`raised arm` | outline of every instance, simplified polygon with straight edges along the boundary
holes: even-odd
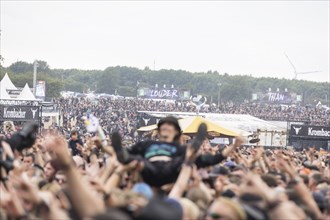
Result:
[[[322,218],[322,214],[313,198],[311,193],[308,189],[307,187],[296,173],[293,168],[289,165],[289,161],[285,161],[284,159],[280,158],[279,159],[279,165],[280,169],[281,169],[288,174],[294,186],[293,186],[297,194],[303,203],[311,209],[317,219],[321,219]]]
[[[169,195],[169,197],[176,199],[177,199],[181,198],[183,194],[186,189],[191,175],[192,169],[192,167],[188,165],[184,164],[183,164],[179,175]]]
[[[48,147],[53,150],[57,157],[56,159],[60,164],[62,169],[64,170],[67,177],[67,182],[70,193],[72,200],[73,205],[77,211],[81,219],[82,218],[92,216],[105,211],[105,207],[101,197],[98,197],[91,189],[85,182],[81,181],[81,177],[78,171],[73,164],[68,149],[66,141],[62,137],[56,136],[52,136],[47,138],[47,142],[46,143]]]
[[[236,137],[235,143],[226,148],[220,153],[214,155],[210,154],[203,154],[199,156],[196,160],[196,163],[197,167],[205,167],[215,165],[219,163],[226,158],[242,144],[243,144],[244,140],[242,137]]]

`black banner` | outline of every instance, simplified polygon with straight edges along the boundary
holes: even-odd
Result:
[[[307,137],[312,138],[325,139],[330,140],[330,127],[317,126],[299,125],[291,125],[290,134],[290,136],[301,137]]]
[[[138,113],[138,118],[137,116],[138,122],[138,126],[137,126],[138,128],[151,125],[156,124],[158,123],[161,118],[162,117],[155,117],[145,113]]]
[[[1,107],[0,105],[0,121],[22,121],[39,120],[39,114],[40,108],[37,106],[6,106],[2,105]]]

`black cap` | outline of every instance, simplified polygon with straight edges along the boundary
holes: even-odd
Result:
[[[181,132],[181,128],[177,119],[178,118],[176,118],[172,116],[167,116],[167,117],[160,119],[160,120],[157,125],[158,129],[159,130],[162,125],[166,123],[166,124],[170,124],[173,125],[178,132]]]

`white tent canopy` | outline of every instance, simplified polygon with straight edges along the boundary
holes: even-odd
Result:
[[[216,123],[228,127],[232,129],[236,129],[236,132],[240,133],[243,131],[250,133],[257,131],[257,129],[270,131],[272,130],[285,131],[287,126],[278,126],[277,124],[270,122],[254,117],[250,115],[240,114],[228,114],[206,113],[200,113],[199,115]],[[141,113],[145,113],[151,116],[158,117],[165,117],[169,115],[173,115],[179,118],[184,118],[194,116],[196,115],[196,113],[186,112],[160,112],[140,111]]]
[[[5,88],[0,85],[0,99],[11,99],[11,98],[7,92]]]
[[[34,96],[29,87],[27,83],[26,83],[23,89],[20,94],[17,98],[19,100],[36,100],[35,96]]]
[[[4,77],[2,79],[0,83],[1,90],[3,87],[6,91],[6,89],[9,90],[17,90],[17,89],[13,83],[12,82],[7,73],[6,73]]]

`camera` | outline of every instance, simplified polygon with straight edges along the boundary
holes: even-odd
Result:
[[[14,133],[12,137],[8,139],[5,139],[1,138],[0,141],[0,146],[3,140],[4,141],[8,143],[13,151],[15,150],[20,151],[21,151],[26,148],[30,148],[35,143],[37,131],[38,131],[38,124],[34,123],[29,123],[25,125],[21,131]],[[3,149],[1,145],[0,150],[0,167],[4,167],[7,172],[12,169],[13,169],[13,158],[12,158],[7,155],[4,159],[2,155],[3,153]]]
[[[39,127],[37,123],[33,122],[34,123],[28,123],[25,125],[24,126],[21,131],[14,133],[11,138],[5,140],[10,146],[12,148],[13,152],[14,150],[21,151],[26,148],[31,148],[34,143],[36,139],[37,132]]]

